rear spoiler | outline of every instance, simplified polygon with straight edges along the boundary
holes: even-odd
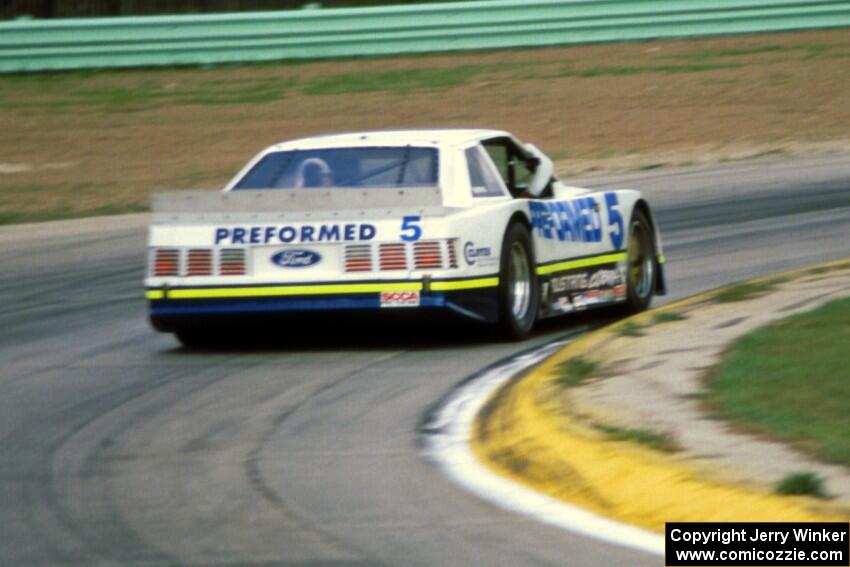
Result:
[[[179,222],[184,223],[236,220],[281,220],[355,218],[368,215],[371,219],[377,216],[392,216],[413,211],[423,216],[438,216],[446,213],[448,209],[443,207],[441,190],[438,186],[371,189],[349,188],[244,190],[225,192],[217,191],[183,191],[158,193],[153,196],[153,223],[158,224]]]

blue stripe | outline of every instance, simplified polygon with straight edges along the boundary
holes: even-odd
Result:
[[[381,309],[379,294],[363,294],[361,295],[333,296],[310,298],[246,299],[227,299],[211,301],[205,300],[160,300],[150,301],[150,315],[156,316],[253,313],[299,311],[319,311],[373,309]],[[446,307],[446,295],[440,294],[421,295],[419,308]]]

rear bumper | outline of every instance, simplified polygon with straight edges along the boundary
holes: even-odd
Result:
[[[355,293],[327,293],[298,295],[299,290],[278,286],[265,288],[259,287],[216,288],[206,295],[203,288],[148,288],[149,316],[154,329],[164,332],[173,332],[187,327],[270,316],[283,317],[314,313],[392,314],[436,314],[441,312],[483,322],[496,322],[498,315],[498,277],[452,280],[427,284],[418,281],[413,289],[419,293],[419,304],[414,306],[394,307],[382,306],[381,290]],[[441,286],[454,288],[443,291],[425,290],[432,286]]]

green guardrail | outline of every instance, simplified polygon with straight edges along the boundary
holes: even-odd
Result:
[[[639,40],[850,26],[850,0],[488,0],[484,1],[344,9],[322,9],[187,16],[160,16],[51,20],[17,20],[0,23],[0,72],[12,72],[173,65],[188,65],[399,54]]]

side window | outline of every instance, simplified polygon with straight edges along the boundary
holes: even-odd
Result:
[[[496,166],[505,184],[509,186],[509,161],[510,157],[507,150],[507,146],[497,143],[484,142],[484,147],[493,162]]]
[[[467,163],[471,189],[473,197],[482,197],[505,196],[504,191],[498,179],[493,172],[490,166],[484,162],[481,150],[476,146],[464,150]]]
[[[526,190],[534,172],[531,170],[525,161],[514,157],[513,163],[514,173],[515,174],[514,185],[517,190],[522,191]]]
[[[534,172],[527,163],[525,153],[514,142],[507,138],[496,138],[482,142],[483,146],[497,167],[503,179],[511,194],[515,197],[522,197]]]

